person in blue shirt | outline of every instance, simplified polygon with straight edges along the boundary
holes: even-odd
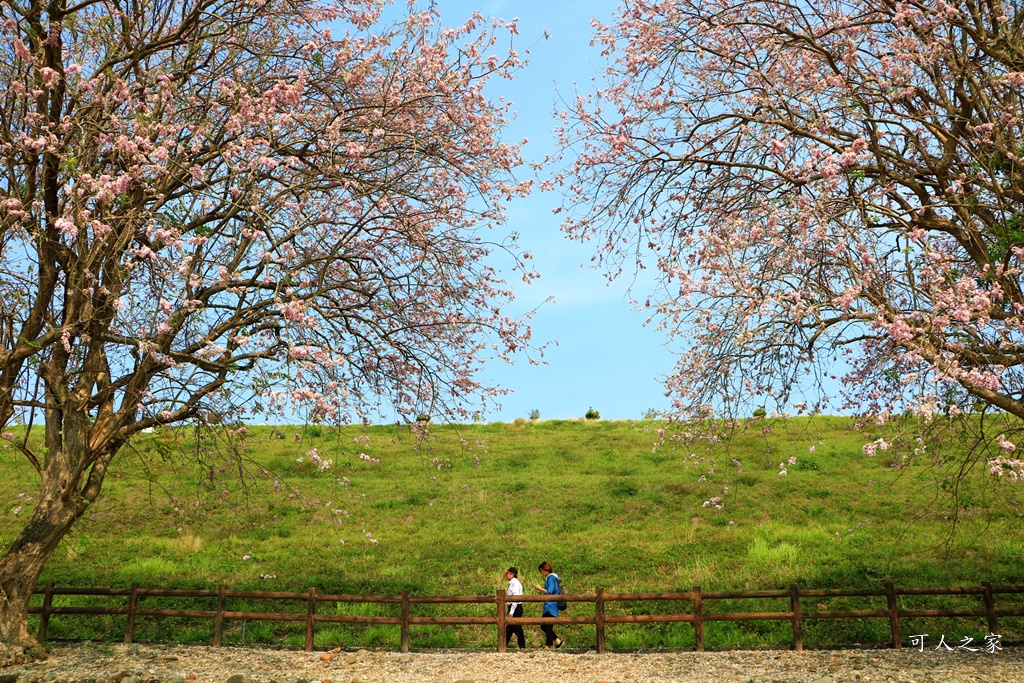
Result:
[[[533,584],[536,589],[546,594],[556,595],[561,592],[559,587],[560,579],[557,574],[553,573],[551,565],[546,561],[541,563],[538,567],[545,581],[544,586]],[[555,632],[553,624],[543,624],[541,628],[545,635],[546,641],[545,648],[551,648],[553,644],[556,649],[560,649],[564,642]],[[559,613],[557,601],[543,603],[543,612],[542,617],[557,617]]]

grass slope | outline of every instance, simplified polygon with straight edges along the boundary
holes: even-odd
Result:
[[[621,592],[776,588],[798,583],[805,587],[874,587],[889,579],[904,587],[1023,583],[1024,489],[994,484],[982,470],[971,472],[954,493],[924,464],[897,469],[884,457],[865,457],[860,446],[878,436],[854,429],[847,418],[818,417],[771,423],[752,421],[731,438],[698,449],[670,438],[657,447],[659,422],[560,421],[431,427],[422,440],[407,426],[308,428],[252,428],[242,442],[214,443],[182,431],[139,436],[108,478],[104,498],[61,544],[42,577],[62,585],[161,586],[250,588],[368,594],[492,594],[501,587],[499,569],[518,565],[525,587],[539,581],[538,562],[550,561],[570,592]],[[0,541],[10,543],[26,517],[35,475],[9,445],[1,450]],[[705,628],[709,647],[784,645],[790,643],[787,623],[715,623]],[[609,629],[609,647],[692,647],[692,626],[676,625],[620,625]],[[889,637],[886,620],[805,622],[806,643],[883,642]],[[320,628],[317,644],[397,646],[397,627]],[[49,630],[52,637],[118,637],[124,618],[54,617]],[[494,645],[490,628],[416,628],[413,646]],[[302,643],[301,627],[232,622],[232,640]],[[944,633],[949,637],[983,636],[984,620],[909,620],[902,632]],[[137,637],[209,640],[209,623],[140,623]],[[225,449],[243,453],[261,466],[240,479],[223,457]],[[713,611],[788,609],[788,601],[710,604]],[[614,604],[613,612],[679,611],[678,604]],[[977,598],[922,601],[904,597],[903,604],[976,608]],[[488,614],[484,607],[422,607],[415,614]],[[829,610],[885,606],[883,601],[827,600]],[[392,614],[389,606],[338,606],[337,613]],[[592,627],[569,628],[573,644],[584,646],[594,639]],[[1021,620],[1004,619],[1004,639],[1021,639]],[[593,606],[573,605],[572,615],[592,614]],[[332,464],[320,470],[310,452]],[[781,477],[779,464],[797,458]],[[702,504],[718,496],[722,507]]]

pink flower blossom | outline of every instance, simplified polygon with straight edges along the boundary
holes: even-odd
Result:
[[[55,226],[61,233],[69,235],[73,238],[78,236],[78,228],[74,221],[64,217],[60,217],[55,222]]]
[[[19,39],[16,38],[13,40],[15,55],[20,59],[26,60],[31,58],[32,54],[28,47]]]
[[[990,472],[995,476],[1001,477],[1005,474],[1012,484],[1024,481],[1024,460],[1005,458],[1001,456],[989,461]]]

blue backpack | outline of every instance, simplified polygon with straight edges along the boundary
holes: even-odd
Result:
[[[562,586],[561,578],[556,574],[552,574],[555,576],[557,589],[557,594],[560,595],[564,594]],[[562,600],[558,600],[556,604],[558,610],[562,611],[566,610],[568,606],[566,601]]]

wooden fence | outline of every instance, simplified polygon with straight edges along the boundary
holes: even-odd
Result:
[[[57,587],[52,582],[34,592],[43,595],[43,606],[31,607],[28,613],[40,615],[38,641],[46,640],[50,615],[128,615],[124,641],[131,644],[137,616],[214,620],[213,646],[221,646],[225,621],[238,620],[305,622],[305,651],[313,650],[315,629],[318,624],[379,624],[400,626],[402,653],[410,650],[410,627],[428,625],[495,625],[499,652],[505,651],[505,629],[507,625],[570,624],[595,625],[597,653],[604,653],[606,629],[610,624],[688,622],[693,626],[697,652],[705,649],[704,624],[713,621],[788,621],[792,623],[793,648],[803,650],[803,621],[818,619],[889,619],[892,648],[902,648],[901,619],[919,617],[985,617],[989,633],[998,634],[998,617],[1024,615],[1024,608],[996,609],[995,599],[998,594],[1024,594],[1024,586],[994,586],[987,582],[975,587],[929,588],[896,588],[891,582],[878,589],[801,589],[795,584],[784,590],[727,591],[705,592],[698,586],[683,593],[607,593],[598,588],[594,594],[560,595],[565,602],[595,603],[594,616],[542,617],[508,617],[508,598],[503,590],[489,596],[411,596],[406,590],[398,596],[370,596],[319,594],[314,587],[305,592],[230,591],[223,585],[215,590],[141,588],[135,583],[130,589]],[[981,606],[973,609],[902,609],[897,605],[899,596],[951,596],[980,596]],[[679,613],[636,615],[606,615],[605,606],[610,602],[678,601],[690,609]],[[886,597],[886,609],[804,610],[800,600],[840,597]],[[411,616],[414,604],[496,604],[495,616]],[[712,612],[706,608],[712,600],[789,599],[789,610],[778,612]],[[400,605],[400,617],[317,613],[318,604],[367,603]],[[227,610],[227,599],[302,601],[307,605],[305,612],[251,612]],[[185,598],[217,598],[216,610],[142,608],[138,602],[146,597]],[[53,606],[54,596],[126,596],[129,603],[125,607]],[[550,595],[515,596],[515,602],[533,603],[550,601]]]

